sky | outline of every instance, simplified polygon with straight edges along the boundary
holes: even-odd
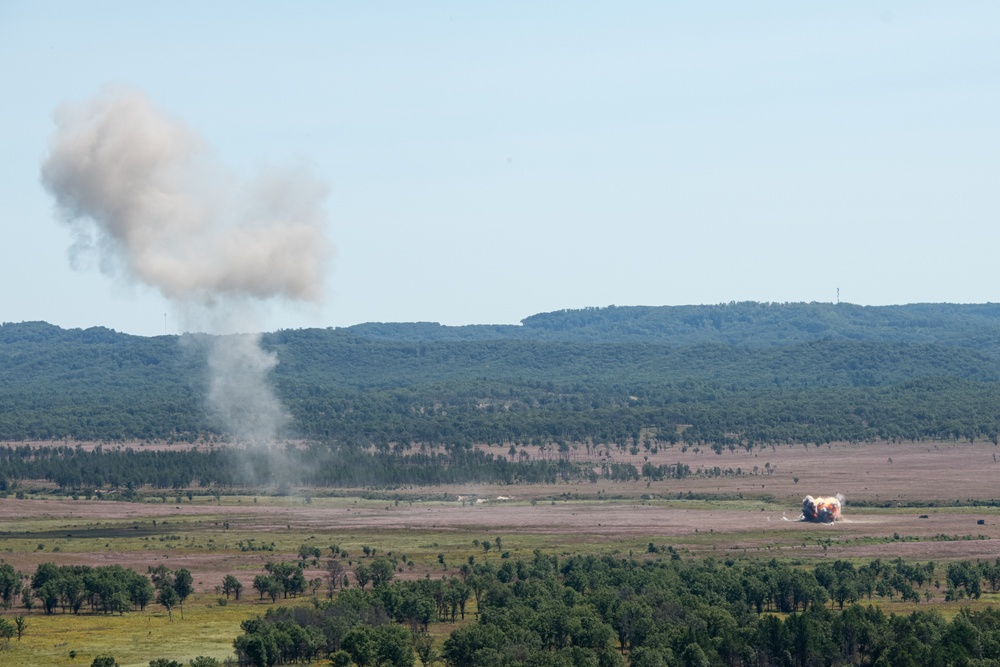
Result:
[[[347,326],[358,323],[432,321],[450,325],[515,323],[534,313],[595,306],[712,304],[733,301],[836,301],[866,304],[1000,301],[994,251],[1000,242],[1000,3],[981,1],[947,3],[871,1],[805,2],[307,2],[0,2],[0,322],[45,321],[67,328],[102,326],[137,335],[173,334],[196,327],[160,289],[73,251],[75,234],[40,175],[53,146],[58,110],[117,88],[139,91],[159,111],[189,128],[233,177],[248,178],[270,168],[301,170],[326,188],[321,204],[332,252],[322,269],[322,297],[310,301],[264,297],[241,327],[259,330]]]

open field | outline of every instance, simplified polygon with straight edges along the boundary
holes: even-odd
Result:
[[[501,486],[410,488],[325,495],[320,489],[289,496],[194,496],[179,503],[171,496],[132,503],[66,498],[27,488],[26,498],[0,498],[0,558],[22,572],[32,572],[39,563],[106,565],[116,563],[144,572],[150,564],[191,570],[197,596],[185,605],[185,619],[169,623],[160,607],[122,617],[41,615],[34,609],[25,640],[10,647],[18,665],[88,664],[96,652],[113,652],[123,664],[145,665],[152,657],[190,658],[200,654],[226,657],[242,620],[267,608],[250,586],[266,561],[295,560],[301,544],[319,547],[328,558],[331,544],[348,551],[347,561],[356,562],[365,546],[406,559],[400,579],[455,574],[468,557],[500,561],[499,549],[483,550],[472,541],[501,538],[503,552],[528,559],[535,549],[558,554],[597,553],[643,556],[650,544],[673,547],[685,556],[715,555],[793,559],[902,557],[907,560],[994,559],[1000,556],[1000,507],[982,505],[994,501],[997,446],[954,442],[775,447],[751,452],[667,449],[635,456],[614,450],[609,457],[618,462],[684,463],[696,469],[741,469],[743,475],[616,483],[605,481],[519,487]],[[803,495],[828,495],[839,492],[848,496],[843,520],[830,526],[796,522]],[[235,574],[245,586],[243,601],[219,607],[215,590],[226,574]],[[322,576],[321,568],[307,568],[307,578]],[[879,506],[851,507],[852,499]]]
[[[581,444],[573,445],[565,456],[575,461],[630,463],[639,468],[646,462],[656,465],[683,463],[693,469],[741,469],[746,476],[725,482],[712,478],[693,477],[682,481],[672,480],[654,485],[654,493],[672,492],[769,494],[779,499],[800,497],[821,487],[844,493],[848,498],[888,502],[894,501],[992,499],[996,492],[989,482],[992,473],[1000,472],[1000,447],[988,442],[926,442],[835,443],[824,445],[776,445],[763,448],[723,450],[718,454],[707,447],[660,446],[655,453],[642,448],[634,455],[607,445],[592,446],[589,451]],[[100,445],[106,450],[131,448],[139,450],[177,451],[210,445],[186,443],[135,443]],[[71,441],[0,444],[38,447],[69,446],[91,450],[100,444]],[[525,451],[530,459],[554,459],[562,455],[551,448],[545,449],[534,446],[517,446],[518,451]],[[566,485],[558,485],[557,490],[531,486],[520,493],[522,499],[566,492]],[[639,484],[623,488],[615,485],[614,494],[629,494],[639,491]],[[482,491],[510,496],[517,493],[509,487],[499,487]],[[498,456],[507,454],[508,446],[480,447]],[[594,493],[592,484],[579,484],[581,492]],[[443,488],[435,487],[416,494],[440,494]],[[468,493],[481,491],[466,488],[457,491]]]

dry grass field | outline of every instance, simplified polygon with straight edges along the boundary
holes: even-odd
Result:
[[[684,555],[742,556],[793,559],[902,557],[909,560],[994,559],[1000,556],[1000,508],[983,505],[997,499],[998,448],[991,444],[950,442],[768,447],[750,452],[671,448],[634,455],[617,451],[590,453],[595,461],[683,463],[696,470],[741,469],[742,476],[693,477],[659,482],[584,482],[537,486],[489,486],[406,488],[352,495],[304,489],[292,496],[208,496],[129,503],[56,497],[40,489],[23,499],[0,498],[0,559],[27,573],[41,563],[105,565],[116,563],[144,572],[151,564],[191,570],[197,596],[186,604],[185,619],[169,623],[160,607],[119,617],[30,614],[28,635],[0,655],[0,665],[89,665],[95,653],[112,652],[123,665],[145,665],[154,656],[186,660],[197,655],[227,656],[241,621],[266,609],[250,585],[268,560],[294,560],[301,545],[342,547],[353,562],[366,546],[412,561],[398,577],[452,574],[469,558],[500,559],[497,549],[486,552],[472,541],[499,538],[512,557],[530,557],[535,548],[560,555],[585,552],[643,556],[649,544],[672,546]],[[845,494],[844,520],[829,526],[797,522],[802,496]],[[226,574],[235,574],[245,585],[245,600],[220,607],[216,588]],[[309,567],[307,577],[320,577],[323,570]],[[578,449],[569,454],[583,460],[588,454]]]

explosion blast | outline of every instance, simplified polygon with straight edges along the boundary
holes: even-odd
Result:
[[[803,501],[802,520],[811,522],[824,523],[831,523],[842,518],[841,513],[843,498],[839,493],[836,497],[818,497],[806,496]]]
[[[41,179],[77,236],[70,253],[75,265],[86,252],[96,252],[101,271],[156,288],[173,304],[186,326],[198,326],[212,333],[227,333],[252,325],[254,309],[267,301],[321,302],[324,270],[331,253],[323,204],[328,188],[304,169],[265,169],[255,179],[242,179],[225,168],[206,147],[205,142],[184,124],[158,111],[142,93],[126,90],[107,91],[80,105],[65,105],[56,111],[57,130],[41,170]],[[271,441],[286,414],[264,381],[277,360],[260,348],[257,335],[215,338],[209,346],[209,401],[216,416],[240,439],[259,442]]]

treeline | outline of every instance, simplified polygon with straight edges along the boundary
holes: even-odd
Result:
[[[131,499],[139,488],[149,486],[155,489],[182,489],[195,486],[225,488],[293,484],[323,487],[349,487],[415,485],[421,486],[460,483],[539,483],[580,478],[584,474],[580,466],[565,460],[513,462],[486,452],[458,447],[443,452],[400,454],[314,444],[306,448],[290,448],[283,450],[218,448],[162,452],[142,450],[97,448],[91,451],[67,447],[35,448],[27,447],[0,447],[0,491],[9,490],[19,480],[48,480],[69,491],[123,490],[125,499]]]
[[[976,348],[995,346],[1000,342],[1000,304],[962,304],[930,303],[895,306],[861,306],[845,303],[783,303],[731,302],[725,304],[651,307],[647,306],[617,306],[563,310],[533,315],[522,320],[520,326],[474,325],[470,326],[443,326],[432,323],[392,324],[372,323],[348,328],[362,337],[403,341],[448,341],[498,339],[596,341],[667,340],[678,347],[709,343],[739,346],[779,346],[828,338],[878,342],[939,343]]]
[[[630,463],[602,462],[597,465],[572,461],[558,452],[552,460],[531,459],[518,453],[495,454],[462,446],[447,447],[437,451],[409,451],[404,448],[367,450],[313,442],[307,446],[273,450],[262,448],[235,449],[225,447],[163,451],[109,448],[0,446],[0,494],[16,493],[20,481],[43,480],[55,483],[61,491],[104,496],[105,490],[118,491],[116,499],[137,500],[142,487],[175,491],[197,487],[218,489],[264,486],[299,485],[340,488],[418,486],[477,483],[490,484],[551,484],[562,481],[598,480],[625,481],[642,479],[660,481],[666,478],[740,476],[751,472],[722,467],[692,468],[685,464],[646,464],[640,469]]]
[[[794,442],[866,441],[876,439],[1000,439],[1000,305],[924,305],[866,308],[841,304],[737,304],[714,306],[592,309],[535,315],[518,326],[443,327],[432,324],[370,324],[342,329],[285,330],[263,335],[262,346],[280,360],[269,380],[291,417],[283,437],[335,442],[341,446],[602,443],[636,445],[646,434],[660,442],[688,442],[722,447]],[[65,330],[43,323],[0,325],[0,440],[143,440],[221,442],[227,438],[206,408],[208,335],[139,337],[103,329]]]
[[[243,624],[243,632],[234,643],[241,666],[289,664],[324,657],[336,665],[413,667],[417,655],[425,665],[441,659],[450,667],[534,665],[561,667],[591,667],[685,665],[772,666],[843,665],[918,665],[995,664],[1000,658],[1000,613],[991,608],[978,612],[963,611],[949,622],[933,609],[904,615],[886,614],[870,601],[899,598],[915,604],[944,578],[949,598],[979,597],[981,580],[996,576],[1000,564],[953,562],[941,573],[935,564],[873,561],[860,567],[843,560],[806,567],[777,562],[700,560],[684,561],[678,557],[643,561],[591,556],[560,558],[536,552],[533,559],[463,566],[461,576],[443,580],[381,581],[368,590],[353,587],[311,607],[277,608]],[[429,624],[464,617],[466,601],[476,600],[477,623],[454,630],[438,649],[428,633]]]

